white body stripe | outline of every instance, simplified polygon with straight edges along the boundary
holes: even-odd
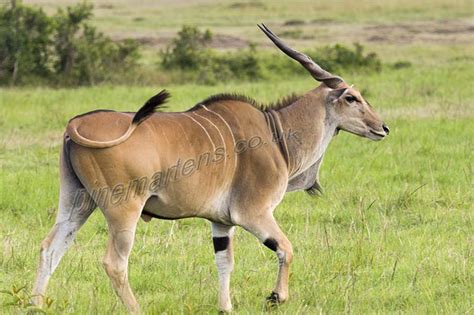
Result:
[[[204,126],[199,122],[195,119],[189,115],[185,113],[183,113],[184,115],[192,120],[202,128],[210,141],[212,145],[214,152],[216,148],[214,143],[208,132]]]
[[[224,147],[224,153],[225,151],[224,160],[224,166],[226,165],[227,159],[227,150],[224,137],[223,136],[219,129],[212,121],[205,117],[198,114],[199,113],[193,112],[196,116],[198,116],[207,121],[217,130],[222,141],[222,143]]]
[[[234,171],[237,167],[237,160],[235,156],[236,155],[235,153],[236,141],[234,135],[230,126],[223,117],[219,114],[209,109],[204,105],[201,104],[202,107],[207,111],[217,116],[222,120],[229,130],[230,133],[232,138],[233,142],[232,154],[234,154]]]

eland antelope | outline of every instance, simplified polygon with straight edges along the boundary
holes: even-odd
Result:
[[[390,131],[360,92],[348,85],[343,79],[324,70],[307,56],[290,48],[262,24],[260,28],[281,51],[298,61],[321,85],[301,96],[288,98],[274,106],[262,107],[249,98],[233,95],[218,95],[210,97],[184,112],[157,112],[169,96],[165,90],[152,98],[136,113],[99,110],[77,116],[68,122],[60,159],[60,191],[58,212],[55,225],[41,244],[39,267],[33,291],[34,303],[41,305],[49,279],[80,228],[96,207],[100,208],[106,219],[109,231],[109,241],[103,263],[114,289],[130,313],[139,313],[139,306],[128,282],[128,260],[133,245],[136,227],[140,217],[148,222],[151,218],[174,219],[193,217],[205,218],[210,221],[219,283],[218,306],[221,311],[231,311],[231,302],[229,288],[233,262],[232,239],[236,225],[252,234],[278,257],[278,272],[276,284],[267,300],[271,303],[281,303],[288,299],[289,268],[293,255],[291,243],[280,228],[273,215],[274,211],[287,191],[304,190],[310,193],[320,190],[318,175],[325,151],[332,138],[341,130],[374,140],[382,140]]]

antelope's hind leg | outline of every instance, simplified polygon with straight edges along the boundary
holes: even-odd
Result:
[[[128,278],[128,264],[129,256],[133,246],[136,228],[141,212],[143,204],[140,200],[131,200],[111,208],[102,209],[106,218],[109,230],[109,236],[107,248],[103,261],[104,268],[111,281],[113,288],[129,312],[137,315],[140,311],[138,304],[131,289]]]
[[[224,312],[231,312],[232,306],[230,295],[230,281],[231,273],[233,269],[234,261],[232,244],[232,240],[235,228],[236,227],[224,225],[217,223],[212,223],[212,233],[216,264],[217,266],[219,282],[218,305],[219,311]]]
[[[61,182],[58,211],[55,224],[41,244],[40,257],[35,284],[32,291],[32,303],[39,306],[43,305],[43,300],[49,280],[63,256],[76,237],[76,233],[85,222],[96,207],[94,202],[65,161],[63,152],[61,160]]]

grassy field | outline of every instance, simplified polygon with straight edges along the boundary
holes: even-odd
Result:
[[[322,43],[347,41],[352,30],[370,50],[376,51],[384,62],[409,61],[413,66],[396,70],[386,66],[381,73],[348,75],[345,80],[359,88],[381,114],[392,130],[387,140],[377,143],[343,133],[336,137],[327,152],[321,173],[321,181],[326,193],[322,197],[312,198],[301,192],[287,194],[275,215],[295,248],[290,280],[290,301],[277,309],[265,311],[264,299],[273,288],[277,264],[274,254],[243,230],[237,230],[235,245],[236,264],[231,286],[235,314],[276,313],[288,314],[343,313],[421,313],[474,314],[473,140],[474,132],[474,68],[472,32],[438,34],[434,37],[421,37],[412,42],[400,42],[389,35],[385,41],[366,41],[358,32],[375,23],[383,23],[401,33],[394,23],[413,25],[440,25],[447,21],[453,25],[465,25],[472,5],[469,1],[397,1],[388,6],[365,0],[357,7],[353,1],[337,1],[335,5],[310,5],[308,1],[300,1],[290,11],[284,1],[260,2],[266,9],[241,4],[233,20],[215,11],[227,13],[237,1],[214,6],[203,0],[210,17],[204,23],[198,6],[179,1],[149,8],[144,0],[135,8],[123,1],[107,7],[107,2],[97,2],[98,25],[111,33],[152,34],[158,26],[156,38],[175,31],[182,23],[201,25],[251,41],[263,39],[252,25],[263,20],[283,25],[285,21],[303,16],[306,21],[327,17],[336,25],[335,38],[324,37]],[[169,110],[184,110],[209,95],[221,92],[240,92],[262,101],[272,101],[292,92],[303,93],[318,84],[309,77],[301,77],[253,83],[235,82],[213,86],[188,85],[172,86],[103,86],[73,89],[28,88],[0,89],[0,272],[0,314],[25,314],[37,265],[40,241],[54,224],[58,195],[58,158],[63,130],[69,118],[79,113],[99,108],[134,110],[162,87],[173,93]],[[209,223],[198,218],[172,222],[153,219],[150,223],[140,222],[130,262],[131,283],[145,314],[216,313],[217,280]],[[75,243],[63,259],[50,283],[48,295],[52,302],[45,312],[53,314],[125,313],[102,267],[107,235],[106,222],[98,209],[81,230]],[[49,10],[55,8],[51,1],[24,1],[39,3]],[[294,42],[307,47],[313,38]],[[172,13],[180,10],[176,19],[166,11],[167,5]],[[127,9],[135,13],[126,18]],[[344,8],[349,4],[354,13]],[[132,20],[142,15],[145,20]]]

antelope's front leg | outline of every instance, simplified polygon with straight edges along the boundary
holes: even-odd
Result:
[[[232,238],[236,227],[224,225],[217,223],[212,223],[212,233],[215,255],[215,259],[218,271],[219,282],[218,305],[220,311],[227,312],[231,312],[232,306],[230,296],[230,278],[234,262],[232,246]]]
[[[278,272],[277,281],[274,289],[271,294],[267,297],[267,301],[270,305],[270,306],[285,302],[289,296],[288,290],[289,270],[293,255],[292,247],[290,242],[280,228],[272,215],[268,214],[242,222],[240,225],[253,234],[267,247],[271,250],[275,252],[278,258]]]

